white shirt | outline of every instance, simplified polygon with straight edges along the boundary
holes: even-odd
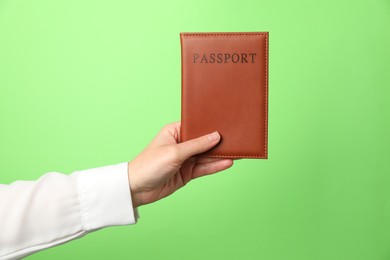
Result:
[[[137,208],[133,208],[128,178],[127,162],[75,172],[69,175],[55,172],[48,172],[36,181],[16,181],[9,185],[0,185],[0,259],[18,259],[44,249],[58,245],[83,236],[90,232],[109,226],[133,224],[137,222],[139,216]]]

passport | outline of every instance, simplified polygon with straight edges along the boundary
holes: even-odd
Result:
[[[197,155],[197,157],[241,158],[268,159],[268,60],[269,32],[212,32],[186,33],[182,32],[180,36],[181,54],[181,125],[179,143],[216,131],[220,132],[221,140],[216,146],[205,152]]]

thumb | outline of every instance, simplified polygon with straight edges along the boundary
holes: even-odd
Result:
[[[180,157],[183,161],[194,155],[204,152],[210,149],[217,144],[220,140],[220,135],[216,130],[215,132],[193,139],[183,142],[178,144],[179,152]]]

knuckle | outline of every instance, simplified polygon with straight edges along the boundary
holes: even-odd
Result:
[[[178,123],[179,122],[174,122],[167,124],[161,127],[161,130],[166,130],[174,128]]]
[[[162,132],[168,129],[169,129],[169,125],[165,125],[160,128],[160,132]]]

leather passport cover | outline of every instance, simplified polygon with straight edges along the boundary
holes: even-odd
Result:
[[[221,134],[221,142],[208,151],[197,155],[197,157],[246,158],[267,159],[268,105],[268,32],[225,32],[221,33],[180,33],[181,47],[182,84],[181,103],[181,126],[180,143],[215,131]]]

